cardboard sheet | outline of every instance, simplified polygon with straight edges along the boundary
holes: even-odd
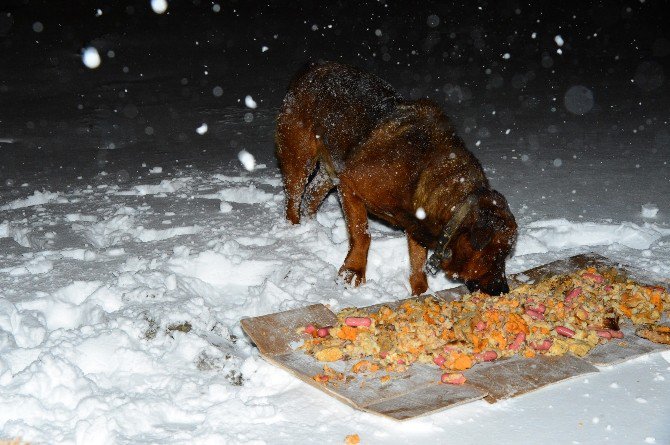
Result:
[[[296,330],[310,323],[326,326],[336,323],[336,315],[324,305],[317,304],[298,309],[241,320],[242,327],[259,349],[262,356],[271,363],[286,370],[302,380],[353,407],[397,420],[404,420],[481,399],[493,403],[498,400],[518,396],[567,379],[598,372],[597,366],[610,366],[643,355],[668,349],[668,345],[659,345],[635,336],[633,325],[621,325],[626,337],[597,346],[587,356],[580,358],[570,355],[559,357],[540,357],[532,359],[517,357],[477,365],[464,373],[468,381],[462,386],[439,384],[440,371],[428,365],[414,364],[406,373],[391,373],[388,382],[381,382],[378,376],[351,375],[344,381],[326,385],[315,381],[312,376],[322,373],[324,364],[294,347],[302,340]],[[586,254],[557,261],[508,277],[512,287],[522,282],[536,281],[555,274],[571,273],[589,266],[612,267],[642,283],[668,286],[668,280],[611,261],[598,255]],[[464,285],[456,288],[438,292],[434,296],[448,300],[457,299],[467,291]],[[335,370],[343,373],[352,365],[341,361],[327,364]],[[406,300],[383,303],[394,306]],[[365,309],[373,311],[382,305],[378,304]]]

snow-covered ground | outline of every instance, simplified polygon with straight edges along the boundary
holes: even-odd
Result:
[[[497,189],[506,195],[520,225],[519,240],[507,268],[512,273],[589,250],[670,278],[670,87],[665,79],[670,42],[644,23],[659,16],[648,2],[634,2],[614,16],[598,6],[544,14],[499,4],[485,8],[448,7],[439,2],[402,16],[387,11],[401,6],[367,5],[374,14],[357,17],[316,4],[255,6],[171,2],[161,16],[150,10],[148,1],[125,7],[110,5],[74,12],[31,10],[27,1],[14,13],[0,12],[0,49],[13,66],[0,75],[0,440],[19,436],[33,443],[123,444],[183,443],[240,444],[342,443],[346,435],[358,433],[363,444],[453,443],[670,444],[670,354],[655,354],[491,406],[483,401],[401,423],[353,410],[263,361],[240,328],[239,319],[321,302],[336,310],[408,297],[408,259],[403,234],[374,221],[366,285],[346,290],[335,278],[347,250],[347,235],[336,195],[329,196],[315,219],[293,227],[283,219],[284,194],[271,143],[276,109],[292,73],[309,57],[343,60],[378,72],[409,98],[429,96],[444,106]],[[102,60],[93,70],[82,64],[80,49],[95,46]],[[456,285],[438,276],[429,282],[433,291]],[[633,29],[639,37],[628,41],[625,30]]]
[[[241,166],[213,174],[186,169],[176,174],[149,174],[138,184],[120,186],[113,181],[79,185],[68,190],[37,191],[2,204],[0,277],[0,424],[3,437],[21,436],[36,443],[340,443],[347,434],[359,433],[364,443],[415,443],[448,439],[456,443],[532,443],[539,437],[557,443],[670,443],[667,411],[670,407],[670,353],[650,356],[495,405],[480,402],[399,424],[351,409],[263,361],[240,329],[239,319],[321,302],[336,308],[367,305],[408,296],[406,243],[402,234],[377,223],[372,226],[373,237],[367,284],[357,290],[346,289],[334,279],[346,251],[347,237],[339,204],[334,194],[329,197],[315,220],[293,227],[283,220],[283,194],[278,170],[262,166],[249,173]],[[516,252],[509,262],[509,271],[514,272],[579,252],[593,251],[670,277],[670,230],[664,224],[539,218],[522,224]],[[430,282],[433,291],[453,285],[441,277]]]

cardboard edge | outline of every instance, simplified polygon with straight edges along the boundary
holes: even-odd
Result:
[[[421,417],[427,416],[441,411],[485,399],[489,395],[479,388],[473,385],[466,384],[466,385],[454,387],[455,388],[462,388],[472,392],[479,393],[475,396],[468,396],[457,402],[452,403],[448,405],[433,405],[433,407],[416,415],[404,417],[395,417],[385,412],[369,409],[373,406],[382,404],[393,400],[395,399],[383,399],[370,405],[366,405],[362,410],[366,412],[381,416],[399,422],[403,422]],[[445,385],[437,382],[417,389],[418,391],[434,387],[439,388]],[[401,401],[404,397],[397,397]]]
[[[318,323],[325,326],[334,324],[338,318],[328,307],[322,304],[311,305],[282,312],[253,317],[245,317],[240,320],[241,328],[263,355],[280,355],[290,352],[293,348],[289,345],[293,342],[301,340],[300,335],[296,334],[295,330],[309,323]],[[290,320],[290,324],[281,322]],[[268,328],[274,326],[274,330]]]

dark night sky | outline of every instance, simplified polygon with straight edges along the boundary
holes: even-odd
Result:
[[[3,175],[37,168],[71,170],[61,153],[83,157],[85,163],[99,160],[99,149],[111,144],[146,154],[174,152],[197,163],[192,129],[207,119],[217,122],[208,136],[215,139],[208,148],[220,150],[222,161],[231,158],[222,145],[256,144],[270,162],[274,115],[292,74],[308,60],[340,60],[372,71],[391,82],[406,98],[430,97],[442,105],[466,134],[481,135],[473,130],[484,126],[490,134],[544,117],[542,125],[575,125],[575,132],[600,123],[605,116],[614,130],[645,123],[646,113],[667,109],[670,38],[667,24],[670,20],[661,1],[563,2],[476,1],[450,2],[312,2],[172,1],[165,15],[154,14],[148,0],[132,2],[22,0],[0,4],[0,119],[4,128],[0,137],[15,137],[20,141],[0,151]],[[579,118],[557,104],[572,85],[595,96],[595,105]],[[81,49],[87,46],[95,46],[103,58],[101,66],[93,71],[81,64]],[[252,125],[243,125],[245,95],[252,95],[258,103]],[[573,101],[578,110],[585,98],[578,94]],[[560,48],[555,41],[557,34],[564,40]],[[220,96],[211,93],[219,86]]]
[[[521,68],[539,70],[546,55],[552,57],[556,77],[585,76],[604,79],[637,67],[641,61],[653,60],[667,67],[670,48],[666,23],[670,18],[659,1],[575,2],[536,2],[530,5],[516,1],[476,2],[368,2],[364,4],[341,2],[271,2],[263,6],[256,2],[221,2],[219,13],[212,11],[213,1],[171,2],[167,14],[157,15],[151,11],[149,2],[68,2],[68,7],[57,6],[55,2],[26,0],[1,9],[12,14],[0,18],[3,58],[14,62],[5,66],[4,83],[9,82],[23,70],[11,70],[28,62],[34,53],[48,55],[60,52],[62,57],[78,53],[82,47],[93,43],[118,52],[117,66],[125,57],[136,56],[134,71],[152,65],[156,67],[177,62],[196,71],[207,65],[213,73],[237,79],[241,76],[257,77],[279,71],[286,77],[308,59],[338,59],[385,74],[411,69],[440,71],[447,78],[451,69],[481,70],[494,66],[503,74]],[[38,78],[55,65],[64,65],[64,61],[45,60],[31,66],[31,74]],[[562,35],[564,56],[557,57],[554,35]],[[44,25],[44,31],[36,34],[31,27],[38,21]],[[263,55],[259,54],[262,44],[272,49]],[[111,63],[96,74],[116,68]],[[505,53],[510,53],[509,62],[500,57]],[[95,17],[99,7],[103,15]],[[529,38],[534,31],[538,38]]]

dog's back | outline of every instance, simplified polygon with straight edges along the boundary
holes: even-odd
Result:
[[[283,103],[278,124],[278,133],[285,126],[297,126],[310,131],[319,138],[330,152],[335,162],[341,161],[349,150],[364,141],[382,118],[392,112],[401,99],[391,86],[376,76],[346,65],[333,62],[326,62],[318,64],[311,64],[296,75],[291,84]]]

